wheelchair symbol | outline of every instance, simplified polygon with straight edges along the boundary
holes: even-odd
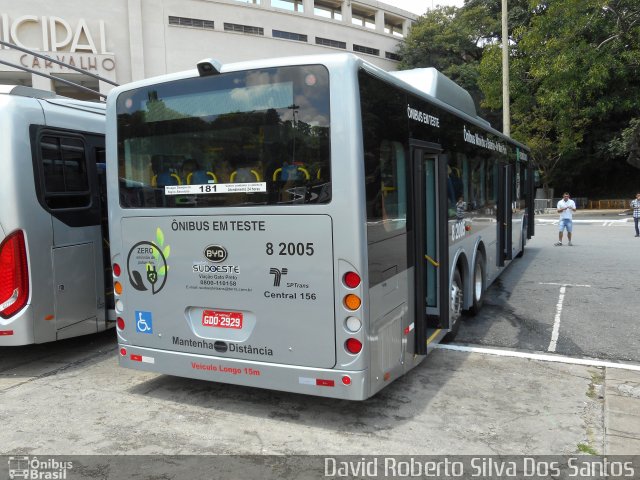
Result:
[[[140,311],[136,311],[136,331],[139,333],[144,333],[149,334],[153,333],[152,315],[151,312]]]

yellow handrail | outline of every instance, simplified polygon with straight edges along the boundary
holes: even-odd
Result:
[[[426,260],[430,262],[432,265],[436,267],[436,268],[440,266],[439,262],[436,261],[429,256],[425,254],[424,256]]]

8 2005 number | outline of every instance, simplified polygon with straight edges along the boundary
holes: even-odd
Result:
[[[291,242],[287,243],[283,242],[278,243],[276,248],[273,243],[269,242],[265,246],[266,255],[272,255],[277,254],[281,256],[311,256],[315,253],[313,242],[302,243],[302,242],[295,243]]]

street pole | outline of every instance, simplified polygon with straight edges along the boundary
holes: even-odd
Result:
[[[502,0],[502,59],[503,103],[503,132],[506,136],[510,136],[510,105],[509,82],[509,42],[508,29],[507,0]]]

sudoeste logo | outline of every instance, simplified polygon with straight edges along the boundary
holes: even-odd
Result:
[[[204,253],[205,258],[211,262],[218,263],[224,261],[227,257],[227,252],[225,248],[219,245],[210,245],[205,248]]]
[[[135,311],[136,331],[138,333],[153,334],[153,328],[152,313],[145,311]]]

